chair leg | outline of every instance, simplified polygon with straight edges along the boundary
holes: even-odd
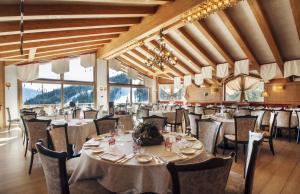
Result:
[[[298,128],[297,141],[297,145],[299,142],[299,140],[300,136],[299,138],[300,134],[300,127]]]
[[[245,156],[246,153],[246,144],[243,144],[243,152]]]
[[[273,143],[273,142],[272,138],[269,138],[269,143],[270,149],[274,157],[275,153]]]
[[[277,126],[276,128],[275,126],[275,138],[277,138],[278,130]]]
[[[10,131],[11,125],[10,121],[9,123],[8,127],[8,131]]]
[[[288,139],[290,143],[291,140],[291,130],[292,129],[288,128],[288,137],[289,135]]]
[[[29,174],[31,174],[32,168],[34,157],[35,152],[32,150],[31,153],[31,158],[29,170]]]
[[[25,138],[26,138],[24,134],[23,137],[23,146],[25,142]]]
[[[25,158],[27,154],[28,144],[28,139],[26,139],[25,153],[24,156]]]
[[[238,149],[238,145],[236,143],[235,148],[235,162],[237,162]]]

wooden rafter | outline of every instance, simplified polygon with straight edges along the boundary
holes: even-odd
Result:
[[[145,70],[146,71],[153,73],[155,73],[155,70],[151,69],[152,68],[147,67],[142,63],[135,58],[133,57],[127,53],[124,54],[120,56],[122,56],[122,57],[130,61],[132,61],[132,63],[137,64],[135,65],[140,67],[140,68]]]
[[[284,63],[278,47],[274,38],[269,24],[259,4],[256,0],[249,0],[248,3],[250,7],[263,34],[268,44],[275,59],[275,61],[278,65],[282,73],[284,73]]]
[[[183,39],[195,52],[196,50],[197,54],[207,61],[210,66],[214,69],[216,68],[216,63],[202,47],[201,49],[201,47],[184,28],[180,28],[180,29],[175,32],[181,37],[179,38]]]
[[[141,22],[141,18],[105,18],[101,19],[72,19],[50,20],[43,20],[29,21],[25,21],[24,25],[25,33],[35,32],[56,31],[75,30],[91,28],[105,28],[118,27],[131,26],[137,24]],[[9,34],[19,34],[19,22],[0,22],[0,35]]]
[[[256,69],[259,71],[259,65],[256,59],[253,54],[250,50],[246,43],[246,42],[241,35],[241,34],[236,26],[228,15],[228,14],[223,11],[219,11],[218,14],[221,19],[229,31],[232,35],[235,40],[241,48],[249,60],[250,62],[254,67]]]
[[[223,47],[221,43],[217,39],[209,30],[202,22],[198,21],[197,21],[192,24],[207,38],[207,39],[218,51],[225,59],[229,64],[232,67],[234,67],[234,61],[232,57],[230,55]]]
[[[136,70],[137,71],[149,77],[149,78],[153,78],[153,77],[149,72],[142,69],[137,66],[126,59],[120,56],[119,56],[115,58],[125,65]]]
[[[130,27],[116,27],[114,28],[106,28],[92,29],[72,30],[63,31],[51,32],[29,33],[24,34],[24,43],[32,42],[36,42],[50,40],[66,39],[73,38],[78,38],[96,36],[106,35],[117,34],[128,31]],[[19,43],[20,39],[20,35],[8,35],[4,36],[0,36],[0,46],[5,45],[7,45]]]
[[[144,63],[147,59],[148,58],[141,53],[135,49],[131,50],[130,51],[141,59],[143,60],[140,62]],[[159,67],[156,65],[155,64],[155,68],[160,71],[161,71]]]
[[[300,40],[300,1],[298,0],[290,0],[290,3],[294,18],[294,19],[298,33],[298,37]]]
[[[124,5],[161,5],[166,4],[175,0],[112,0],[96,0],[95,2],[102,4],[107,4]],[[77,2],[82,2],[82,0],[70,0],[68,1]]]
[[[172,38],[168,35],[165,36],[165,41],[168,46],[172,48],[175,52],[189,61],[196,67],[200,70],[204,65],[201,64],[191,55],[192,54],[180,45]]]
[[[160,29],[173,24],[177,22],[181,19],[180,15],[203,2],[205,0],[196,0],[192,1],[182,0],[177,0],[173,2],[163,5],[157,10],[156,14],[145,17],[141,23],[130,28],[130,30],[118,38],[116,39],[99,51],[99,57],[104,58],[108,57],[113,54],[122,50],[130,45],[132,40],[138,41],[150,35],[159,31]]]
[[[59,18],[68,18],[68,16],[73,16],[77,15],[80,17],[90,15],[97,17],[109,18],[116,17],[134,17],[145,16],[156,13],[157,7],[155,6],[120,6],[114,5],[116,6],[108,5],[87,5],[65,4],[48,4],[47,6],[40,4],[27,4],[24,8],[25,15],[24,19],[44,19],[46,15],[46,19],[52,16],[62,16]],[[0,10],[0,18],[4,17],[9,20],[12,16],[19,16],[19,12],[15,11],[19,9],[19,5],[1,5]]]

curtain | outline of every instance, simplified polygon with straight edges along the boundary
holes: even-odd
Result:
[[[181,78],[179,77],[174,77],[174,90],[176,88],[180,88],[181,86]]]
[[[241,76],[237,77],[237,78],[230,81],[225,85],[227,86],[226,90],[229,94],[233,94],[236,91],[241,91],[243,90],[244,92],[254,88],[259,84],[260,80],[260,79],[253,77],[248,76],[244,76],[244,88],[242,88],[242,81],[243,81]]]
[[[196,74],[195,77],[195,84],[200,86],[201,85],[202,85],[204,81],[203,76],[202,74]]]
[[[201,70],[202,74],[204,79],[212,79],[212,67],[210,66],[205,66],[207,67],[203,67]]]
[[[109,63],[109,68],[110,68],[116,71],[123,71],[122,68],[122,64],[118,61],[114,59],[110,59],[108,65]]]
[[[264,81],[267,81],[272,79],[276,76],[277,70],[277,63],[273,63],[271,64],[261,65],[260,68],[260,75]]]
[[[236,61],[234,65],[234,76],[241,75],[239,74],[244,74],[249,75],[249,61],[248,59],[246,60]]]
[[[68,72],[69,72],[69,58],[62,58],[64,59],[59,59],[51,61],[52,67],[52,72],[56,73],[57,74],[62,74]]]
[[[186,87],[190,85],[191,85],[192,82],[191,75],[185,75],[184,78],[184,87]]]
[[[22,81],[32,81],[38,78],[39,74],[39,64],[37,63],[33,63],[35,64],[31,64],[25,65],[17,66],[17,78]]]
[[[291,61],[288,61],[284,63],[284,78],[294,75],[296,76],[300,76],[300,60],[295,60]]]
[[[136,69],[129,68],[127,74],[128,72],[128,76],[130,79],[134,79],[134,80],[138,79],[138,75],[139,75],[138,71],[134,70]]]
[[[217,70],[216,68],[217,73],[216,71],[216,76],[219,78],[223,78],[227,76],[228,76],[229,72],[228,67],[228,63],[223,63],[225,64],[221,64],[217,65]]]
[[[96,62],[96,58],[95,53],[93,53],[91,54],[81,55],[80,58],[80,62],[81,66],[85,68],[92,67],[94,66]]]
[[[153,86],[153,84],[154,80],[149,78],[150,77],[145,76],[143,77],[144,83],[144,85],[147,87],[152,88]]]

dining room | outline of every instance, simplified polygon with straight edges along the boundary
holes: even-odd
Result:
[[[299,194],[300,156],[300,0],[72,0],[0,0],[0,194],[135,194],[278,194]]]

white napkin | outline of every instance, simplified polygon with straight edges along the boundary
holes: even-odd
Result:
[[[115,162],[119,160],[125,156],[125,154],[117,153],[112,153],[109,152],[105,153],[101,155],[101,159],[107,160],[113,162]]]

